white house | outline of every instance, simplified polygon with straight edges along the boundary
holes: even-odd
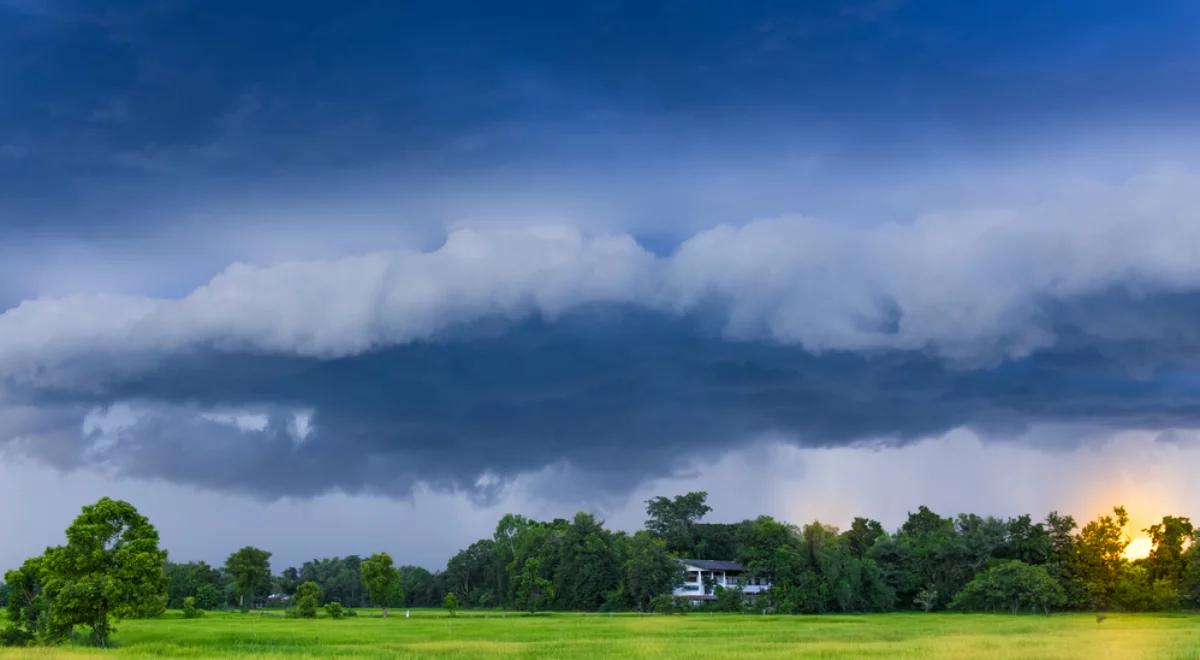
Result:
[[[715,599],[715,588],[719,586],[729,588],[737,587],[740,581],[745,594],[758,594],[769,590],[771,585],[767,578],[748,575],[743,566],[735,562],[715,560],[681,559],[685,572],[685,581],[673,591],[673,595],[686,597],[695,602]]]

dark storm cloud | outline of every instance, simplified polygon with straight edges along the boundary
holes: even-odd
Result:
[[[78,228],[138,226],[144,209],[247,180],[267,189],[300,174],[330,175],[382,161],[416,166],[425,177],[526,162],[607,164],[626,153],[640,160],[662,149],[668,133],[685,136],[673,143],[684,162],[798,142],[810,153],[862,161],[941,157],[978,143],[1000,143],[1093,124],[1163,126],[1191,119],[1198,103],[1194,3],[1166,2],[1147,8],[1124,3],[1068,2],[1032,9],[1006,3],[641,3],[527,3],[126,2],[49,1],[0,3],[0,88],[11,102],[0,104],[0,166],[7,223],[54,222]]]
[[[1113,342],[1076,333],[1060,347],[988,369],[958,370],[920,351],[831,352],[815,355],[798,348],[758,342],[731,342],[714,335],[699,318],[674,319],[623,307],[604,307],[576,312],[553,322],[529,321],[477,336],[418,343],[331,360],[205,351],[168,361],[134,377],[115,380],[90,393],[49,389],[28,393],[29,404],[82,411],[110,419],[108,429],[79,434],[77,425],[46,437],[35,433],[22,449],[59,466],[100,465],[122,475],[154,478],[264,496],[312,495],[331,490],[407,495],[417,483],[464,490],[483,499],[511,477],[550,466],[569,465],[590,476],[590,487],[619,492],[738,447],[766,433],[805,446],[837,446],[858,441],[897,443],[966,425],[989,437],[1018,433],[1031,423],[1083,423],[1114,428],[1168,428],[1200,425],[1200,381],[1177,368],[1192,359],[1196,340]],[[1171,324],[1163,310],[1200,306],[1200,296],[1188,295],[1123,304],[1128,313]],[[127,401],[127,419],[114,421],[106,406]]]
[[[627,236],[586,236],[563,227],[454,232],[440,249],[258,267],[235,265],[181,300],[90,295],[30,301],[0,315],[0,430],[9,447],[64,467],[83,466],[271,497],[341,490],[404,495],[421,483],[487,497],[515,476],[561,465],[579,471],[593,487],[617,492],[767,436],[807,446],[898,443],[966,426],[989,438],[1012,436],[1035,424],[1091,425],[1117,429],[1183,429],[1200,424],[1196,356],[1200,341],[1200,233],[1187,176],[1180,173],[1001,213],[928,217],[913,224],[854,229],[796,217],[698,233],[669,256],[656,257]]]

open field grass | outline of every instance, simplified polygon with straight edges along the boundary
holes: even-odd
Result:
[[[154,620],[120,622],[115,649],[102,650],[73,645],[56,648],[0,649],[0,658],[68,658],[101,656],[118,658],[199,657],[285,658],[302,657],[544,657],[567,658],[627,657],[924,658],[1139,658],[1200,660],[1200,615],[1113,614],[1099,624],[1093,614],[1034,615],[891,614],[844,616],[773,616],[690,614],[685,616],[576,614],[558,613],[531,615],[495,612],[462,612],[453,619],[436,610],[414,610],[411,620],[397,615],[384,619],[365,609],[354,619],[289,620],[278,613],[209,613],[200,619],[185,619],[175,611]]]

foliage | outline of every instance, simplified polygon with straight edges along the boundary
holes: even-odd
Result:
[[[454,592],[448,592],[443,599],[442,606],[448,613],[452,617],[456,616],[456,613],[459,608],[459,602]]]
[[[335,619],[340,619],[345,615],[346,611],[338,601],[332,601],[325,604],[324,608],[329,617]]]
[[[398,571],[403,589],[403,605],[407,607],[439,607],[444,591],[440,587],[438,579],[429,571],[423,567],[406,565],[399,567]]]
[[[321,588],[325,598],[329,600],[336,600],[347,606],[361,607],[368,604],[369,595],[362,578],[361,559],[355,555],[349,555],[345,557],[334,557],[311,560],[301,566],[296,575],[299,582],[311,581],[317,583]]]
[[[255,601],[271,584],[271,577],[269,559],[272,553],[250,546],[246,546],[230,555],[225,564],[225,572],[231,576],[239,607],[245,612]],[[246,603],[249,596],[250,604]]]
[[[554,597],[554,584],[542,575],[542,559],[534,557],[526,560],[516,582],[517,603],[532,614]]]
[[[26,560],[21,567],[8,571],[5,575],[5,582],[9,589],[9,593],[6,605],[8,624],[0,634],[0,640],[6,646],[22,646],[38,641],[48,641],[49,615],[48,599],[43,592],[43,557],[35,557]]]
[[[629,542],[628,555],[623,568],[623,582],[619,592],[624,595],[630,607],[639,611],[648,611],[652,608],[654,597],[671,592],[683,579],[682,566],[668,552],[666,542],[649,532],[643,531],[635,534]]]
[[[1189,544],[1193,544],[1197,530],[1187,517],[1164,516],[1160,522],[1144,530],[1149,536],[1152,542],[1152,550],[1144,562],[1148,572],[1149,579],[1153,581],[1165,581],[1172,584],[1183,584],[1187,576],[1188,562],[1185,553]]]
[[[394,606],[403,602],[404,598],[401,582],[401,575],[394,567],[392,558],[387,553],[381,552],[375,554],[361,562],[361,571],[362,579],[373,605],[381,608],[384,617],[388,617],[388,607]]]
[[[605,601],[606,595],[621,579],[623,548],[614,534],[604,529],[603,524],[590,514],[580,512],[574,517],[571,524],[563,530],[553,573],[552,586],[549,590],[542,584],[535,585],[535,589],[542,592],[542,598],[535,601],[538,606],[553,599],[556,606],[572,610],[597,610]],[[528,589],[529,583],[523,583]]]
[[[1063,606],[1067,600],[1065,591],[1044,567],[1030,565],[1018,560],[1000,560],[974,577],[953,599],[950,605],[951,609],[982,611],[1008,611],[1014,614],[1019,612],[1038,611],[1046,613]]]
[[[1130,540],[1123,532],[1128,522],[1128,515],[1123,507],[1114,507],[1112,516],[1104,515],[1086,524],[1079,533],[1076,542],[1079,580],[1082,592],[1082,605],[1092,609],[1105,609],[1113,606],[1118,583],[1125,563],[1124,552]]]
[[[566,613],[535,617],[463,612],[451,620],[441,609],[414,609],[410,620],[372,617],[361,620],[293,619],[269,611],[251,616],[216,611],[191,621],[168,618],[124,621],[114,639],[116,646],[101,653],[75,647],[60,649],[12,649],[2,658],[83,658],[97,655],[96,660],[143,660],[168,656],[179,658],[360,659],[441,654],[463,659],[518,656],[589,660],[595,658],[742,658],[763,654],[778,658],[819,658],[830,660],[869,658],[957,658],[1015,660],[1019,658],[1190,658],[1195,656],[1197,615],[1117,615],[1098,625],[1094,615],[1069,613],[1044,616],[956,613],[918,613],[794,618],[753,614],[718,614],[686,617],[635,614],[606,616]]]
[[[164,572],[167,582],[167,607],[175,609],[182,608],[184,599],[190,596],[196,598],[197,605],[203,609],[214,609],[220,606],[223,581],[223,576],[220,570],[202,561],[198,562],[180,563],[166,562]]]
[[[690,492],[673,498],[658,496],[646,501],[646,510],[648,517],[645,523],[645,528],[665,539],[670,550],[674,552],[684,552],[694,547],[694,528],[697,521],[712,510],[706,503],[707,492]]]
[[[155,616],[165,607],[165,581],[163,568],[167,553],[158,547],[158,533],[145,517],[140,515],[132,505],[124,501],[101,498],[96,504],[86,506],[67,530],[67,545],[47,549],[42,561],[43,593],[49,606],[49,636],[55,639],[65,638],[76,624],[91,627],[91,642],[99,646],[107,646],[112,630],[108,619]]]
[[[189,596],[183,599],[182,608],[183,614],[185,618],[196,618],[202,615],[203,611],[197,607],[195,597]]]
[[[294,616],[302,618],[315,618],[317,614],[317,608],[320,607],[323,596],[321,588],[316,582],[308,581],[299,585],[294,598]]]

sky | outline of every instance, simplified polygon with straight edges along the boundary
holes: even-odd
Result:
[[[1194,38],[1200,6],[1187,2],[660,2],[538,3],[108,2],[0,0],[0,568],[56,543],[78,507],[107,494],[132,500],[159,528],[173,559],[217,562],[246,543],[273,551],[276,569],[321,556],[388,551],[399,561],[435,568],[510,511],[546,518],[591,510],[620,530],[640,527],[646,497],[706,489],[717,521],[760,515],[845,526],[857,514],[895,526],[922,503],[944,514],[1071,513],[1083,521],[1123,502],[1133,515],[1132,535],[1165,513],[1200,516],[1200,495],[1190,483],[1200,456],[1200,42]]]

